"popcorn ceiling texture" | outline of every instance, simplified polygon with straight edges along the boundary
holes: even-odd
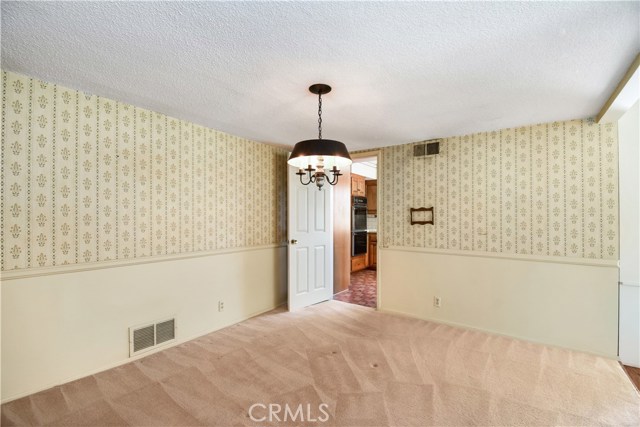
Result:
[[[598,125],[592,120],[572,120],[445,138],[440,145],[440,155],[413,158],[413,143],[382,149],[379,168],[383,198],[378,200],[381,220],[384,245],[496,252],[511,254],[525,254],[608,259],[618,259],[618,181],[617,128],[615,124]],[[434,207],[435,225],[409,225],[409,207]]]
[[[285,239],[286,215],[286,151],[115,101],[8,72],[2,72],[2,270],[20,269],[194,252],[282,243]]]
[[[287,145],[314,136],[316,97],[306,91],[309,85],[320,81],[331,85],[335,89],[324,97],[325,137],[344,141],[350,150],[389,146],[420,140],[554,121],[595,116],[638,52],[639,2],[141,2],[2,2],[2,69],[30,75],[255,140]]]

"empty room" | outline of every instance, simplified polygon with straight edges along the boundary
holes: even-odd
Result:
[[[640,1],[550,2],[192,1],[1,1],[1,155],[0,422],[2,426],[640,426]]]

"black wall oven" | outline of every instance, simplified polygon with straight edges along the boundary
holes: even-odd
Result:
[[[357,231],[352,233],[352,256],[355,256],[367,253],[367,231]]]
[[[367,201],[366,197],[353,196],[352,201],[352,256],[364,254],[367,252]]]
[[[352,200],[352,224],[351,226],[352,232],[359,231],[366,231],[367,227],[367,201],[366,197],[354,196]]]

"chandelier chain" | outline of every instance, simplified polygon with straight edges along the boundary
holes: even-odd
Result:
[[[318,139],[321,140],[322,138],[322,105],[321,92],[318,94],[319,98],[318,117],[318,131],[319,135]]]

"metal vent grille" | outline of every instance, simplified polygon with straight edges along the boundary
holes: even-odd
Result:
[[[150,325],[145,327],[133,330],[133,352],[135,353],[155,345],[154,338],[154,325]]]
[[[130,357],[143,352],[148,351],[162,344],[175,340],[177,327],[175,318],[172,318],[144,325],[129,328],[129,348]]]
[[[175,323],[174,318],[166,321],[156,324],[156,345],[175,339],[175,326],[174,328]]]
[[[439,144],[441,140],[438,139],[434,140],[430,140],[425,144],[414,145],[414,157],[419,157],[428,156],[432,155],[439,154]]]

